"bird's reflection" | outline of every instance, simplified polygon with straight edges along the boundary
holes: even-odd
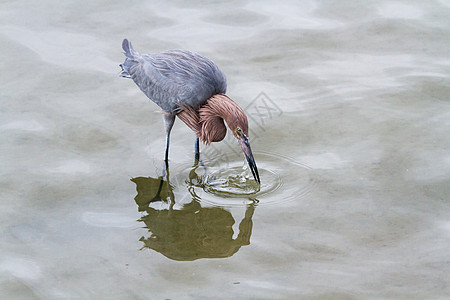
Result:
[[[194,167],[189,174],[188,190],[192,199],[190,203],[183,205],[181,209],[174,209],[175,201],[174,188],[169,181],[169,173],[164,177],[155,178],[149,177],[137,177],[130,180],[136,184],[137,193],[135,200],[139,211],[146,212],[145,216],[139,219],[150,233],[149,237],[141,237],[140,241],[144,243],[143,248],[150,248],[173,260],[184,261],[190,261],[202,258],[221,258],[230,257],[239,250],[241,246],[249,245],[252,228],[252,218],[254,211],[254,203],[246,207],[245,216],[240,222],[238,236],[233,240],[233,225],[235,221],[231,213],[223,208],[219,207],[202,207],[198,197],[195,193],[195,188],[201,180],[196,173],[196,167]],[[161,204],[164,209],[156,209],[157,204]]]

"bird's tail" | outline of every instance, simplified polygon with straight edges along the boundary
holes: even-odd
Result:
[[[124,39],[122,43],[122,47],[124,51],[124,55],[126,56],[125,62],[123,64],[119,64],[122,69],[122,70],[120,74],[121,77],[130,78],[131,78],[131,76],[129,72],[129,67],[134,63],[132,62],[137,62],[138,56],[139,58],[139,53],[133,49],[131,42],[126,39]]]
[[[122,43],[122,47],[125,52],[124,53],[126,57],[132,60],[136,60],[137,56],[139,55],[137,51],[135,51],[131,43],[131,42],[126,39],[124,39]]]

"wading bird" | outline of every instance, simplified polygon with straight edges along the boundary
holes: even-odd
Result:
[[[224,122],[225,121],[240,145],[254,177],[256,181],[260,182],[259,173],[251,149],[248,138],[248,122],[245,113],[235,102],[225,95],[227,86],[225,75],[214,62],[199,54],[183,50],[171,50],[153,54],[140,54],[134,50],[130,42],[124,38],[122,45],[126,59],[120,66],[122,70],[119,76],[132,79],[145,95],[162,109],[165,123],[166,137],[165,164],[168,169],[168,155],[171,130],[177,115],[196,134],[195,149],[195,157],[199,160],[199,139],[207,145],[213,142],[223,141],[227,131]]]

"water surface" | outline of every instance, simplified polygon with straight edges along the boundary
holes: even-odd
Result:
[[[1,76],[0,147],[1,164],[0,173],[0,295],[6,299],[116,298],[135,299],[261,298],[274,299],[300,298],[333,299],[389,298],[443,299],[449,297],[450,227],[450,115],[449,4],[445,1],[354,1],[235,1],[223,3],[168,1],[109,2],[3,1],[0,7]],[[194,135],[178,120],[172,132],[169,176],[162,176],[162,160],[165,142],[161,113],[130,80],[118,77],[123,56],[120,43],[126,36],[140,52],[154,52],[177,47],[199,52],[213,59],[228,76],[228,95],[244,108],[249,118],[252,149],[261,172],[262,185],[258,191],[232,195],[221,193],[221,183],[204,188],[204,168],[194,168]],[[229,134],[224,142],[201,148],[208,175],[215,179],[246,166],[238,145]]]

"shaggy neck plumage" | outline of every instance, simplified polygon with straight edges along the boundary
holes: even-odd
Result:
[[[226,134],[226,128],[224,123],[224,119],[234,135],[236,127],[240,127],[247,136],[248,134],[248,124],[246,116],[242,109],[232,100],[224,94],[217,94],[208,99],[197,111],[192,107],[185,105],[181,107],[182,111],[177,116],[190,128],[194,131],[203,143],[208,144],[212,142],[217,142],[223,140]]]

